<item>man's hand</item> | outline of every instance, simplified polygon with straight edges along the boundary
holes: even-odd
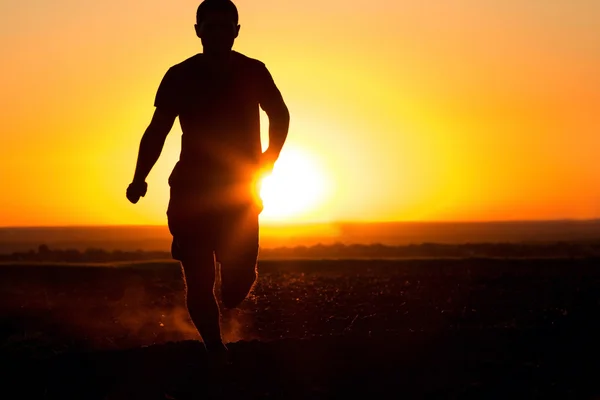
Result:
[[[144,197],[147,191],[147,182],[138,182],[134,181],[128,186],[126,194],[127,198],[131,203],[135,204],[139,201],[140,197]]]

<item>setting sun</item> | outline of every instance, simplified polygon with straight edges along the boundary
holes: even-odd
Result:
[[[378,0],[371,2],[285,2],[238,0],[240,31],[232,49],[265,64],[291,112],[288,138],[272,176],[265,179],[261,194],[266,205],[260,220],[276,224],[333,221],[478,221],[600,218],[600,164],[597,155],[600,144],[600,51],[598,29],[600,1],[528,1],[393,2]],[[168,69],[204,50],[193,28],[198,1],[150,1],[142,7],[134,0],[109,0],[98,2],[33,0],[29,2],[3,1],[0,43],[3,49],[0,109],[1,141],[0,148],[0,226],[107,225],[165,225],[170,193],[168,179],[181,153],[181,122],[176,122],[148,179],[147,195],[133,206],[123,193],[131,181],[141,138],[153,116],[158,88]],[[265,112],[261,112],[261,138],[268,143],[269,119]]]
[[[273,173],[263,179],[260,194],[265,206],[262,216],[268,219],[276,220],[282,218],[289,218],[309,211],[320,204],[325,199],[327,187],[326,180],[316,161],[306,154],[298,151],[284,151],[275,166]]]

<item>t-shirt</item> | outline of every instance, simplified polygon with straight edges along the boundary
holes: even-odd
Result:
[[[179,116],[182,133],[180,158],[169,179],[170,187],[202,187],[216,183],[244,179],[252,176],[259,163],[261,152],[260,127],[260,107],[268,113],[282,106],[283,100],[281,95],[264,63],[233,51],[228,68],[213,72],[206,63],[203,54],[198,54],[170,68],[165,75],[158,89],[155,100],[155,107],[174,113]]]

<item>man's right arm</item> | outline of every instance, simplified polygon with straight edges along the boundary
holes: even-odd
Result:
[[[147,187],[145,181],[148,175],[160,156],[166,138],[171,129],[178,114],[179,91],[180,87],[179,83],[180,79],[175,68],[171,67],[164,76],[159,86],[154,104],[156,108],[152,119],[141,140],[134,178],[127,191],[127,197],[132,203],[136,203],[139,199],[145,195]]]
[[[143,183],[159,157],[163,147],[166,138],[171,129],[178,114],[179,84],[180,80],[176,68],[171,67],[164,76],[158,88],[154,103],[156,108],[150,124],[143,135],[140,145],[136,169],[134,176],[133,183]]]
[[[145,182],[148,175],[160,156],[165,140],[171,129],[177,116],[175,113],[158,108],[156,108],[153,117],[140,142],[139,152],[133,182]]]

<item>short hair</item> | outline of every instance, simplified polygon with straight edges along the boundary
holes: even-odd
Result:
[[[235,5],[231,0],[204,0],[198,7],[196,15],[196,22],[199,26],[202,23],[207,13],[213,11],[226,12],[230,14],[235,24],[237,25],[239,19],[237,7]]]

